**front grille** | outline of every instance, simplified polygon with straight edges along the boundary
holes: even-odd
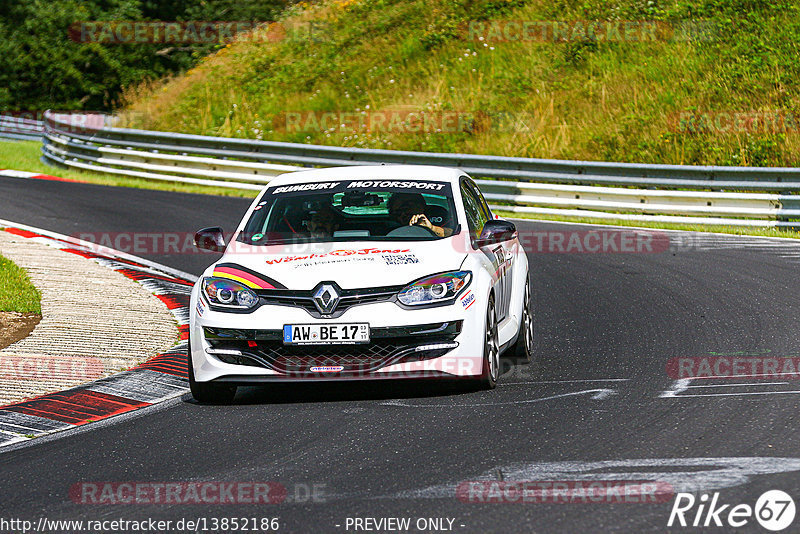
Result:
[[[387,364],[396,356],[412,347],[406,344],[388,341],[377,341],[366,344],[356,345],[300,346],[289,346],[273,343],[264,343],[259,345],[258,353],[268,361],[275,370],[289,374],[309,372],[311,367],[326,366],[343,366],[345,371],[354,371],[365,372]]]
[[[324,317],[337,318],[350,308],[355,306],[385,301],[391,301],[405,286],[387,286],[357,289],[340,289],[340,299],[338,305],[332,313]],[[313,290],[304,291],[271,289],[256,291],[261,300],[261,304],[298,307],[306,310],[312,317],[321,318],[322,316],[315,305],[312,296]]]
[[[371,328],[371,342],[364,344],[340,345],[287,345],[282,342],[282,330],[237,330],[205,328],[207,342],[215,349],[234,349],[242,352],[241,356],[220,355],[216,356],[228,363],[266,367],[281,373],[293,375],[310,373],[312,367],[342,366],[342,373],[358,373],[371,372],[391,364],[441,357],[452,349],[439,349],[423,351],[415,351],[418,346],[451,342],[461,333],[462,321],[400,327]]]

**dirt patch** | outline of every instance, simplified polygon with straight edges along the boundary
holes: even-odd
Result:
[[[5,348],[14,343],[26,337],[30,334],[41,319],[40,315],[32,313],[0,312],[0,349]]]

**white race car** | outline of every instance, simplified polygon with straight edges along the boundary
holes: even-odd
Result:
[[[534,329],[528,263],[513,223],[495,218],[473,180],[460,170],[425,166],[355,166],[313,170],[284,174],[274,179],[254,201],[227,245],[220,228],[203,229],[194,236],[197,247],[225,253],[220,260],[208,268],[193,288],[190,307],[189,374],[192,395],[200,402],[230,402],[238,386],[283,381],[346,380],[416,378],[463,378],[493,389],[500,371],[500,354],[508,350],[525,362],[531,359]]]

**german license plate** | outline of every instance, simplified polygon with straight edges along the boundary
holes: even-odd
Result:
[[[368,323],[350,323],[346,324],[315,324],[283,325],[283,338],[284,344],[293,344],[297,345],[310,344],[345,344],[368,343],[370,339],[370,332]]]

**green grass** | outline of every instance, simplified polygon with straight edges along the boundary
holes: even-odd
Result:
[[[596,219],[584,217],[570,217],[506,212],[495,210],[499,215],[510,218],[541,220],[563,222],[617,226],[637,227],[670,230],[678,230],[758,236],[800,239],[800,232],[793,230],[773,228],[768,228],[713,225],[706,225],[682,223],[668,223],[606,219]]]
[[[42,314],[40,304],[41,296],[39,292],[30,281],[25,271],[4,257],[0,256],[0,311],[10,312]]]
[[[127,89],[123,101],[131,125],[158,130],[329,145],[567,159],[657,163],[774,166],[800,166],[800,128],[795,110],[800,109],[800,64],[797,60],[800,37],[800,0],[588,0],[577,2],[562,0],[325,0],[301,3],[287,10],[279,22],[288,30],[284,39],[252,39],[230,44],[182,76]],[[715,30],[711,40],[663,40],[652,42],[469,40],[462,29],[471,21],[582,21],[650,21],[677,26],[686,21],[705,21]],[[476,115],[465,127],[443,132],[364,131],[332,121],[323,128],[304,120],[300,129],[287,125],[284,113],[291,112],[458,112]],[[784,112],[795,119],[788,132],[679,131],[677,119],[682,112]]]
[[[0,169],[7,169],[45,174],[94,184],[190,193],[198,193],[225,196],[252,198],[256,197],[257,191],[232,189],[228,188],[166,182],[85,171],[58,168],[44,164],[40,161],[41,153],[41,143],[34,141],[0,141]]]

